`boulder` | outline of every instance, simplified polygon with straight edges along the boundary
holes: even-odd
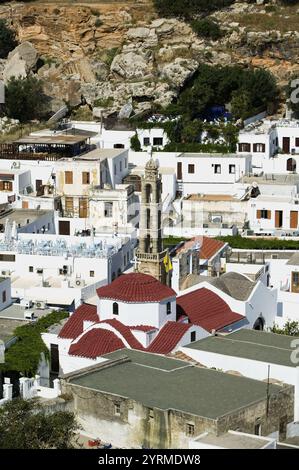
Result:
[[[141,78],[152,74],[152,65],[151,61],[147,61],[143,56],[135,52],[128,52],[116,55],[111,65],[111,71],[126,79]]]
[[[28,74],[36,69],[38,58],[38,54],[36,50],[33,45],[29,42],[24,42],[18,46],[12,51],[9,54],[3,72],[3,78],[6,83],[10,78],[14,77],[18,77],[25,78]]]
[[[38,59],[38,53],[34,46],[30,43],[30,42],[26,41],[19,45],[12,51],[9,53],[8,58],[8,62],[12,59],[14,55],[18,54],[21,60],[25,62],[26,66],[26,69],[27,73],[35,69]]]
[[[189,77],[191,77],[198,67],[198,63],[194,60],[189,60],[182,58],[176,58],[174,61],[165,65],[161,69],[161,76],[166,79],[176,88],[181,87]]]

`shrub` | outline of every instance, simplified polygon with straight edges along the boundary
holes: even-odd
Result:
[[[7,83],[5,91],[5,112],[8,117],[16,119],[23,123],[35,119],[40,119],[45,115],[46,111],[47,98],[44,94],[42,88],[42,82],[35,77],[31,76],[24,78],[18,78],[12,77]]]
[[[131,149],[136,152],[140,152],[141,150],[141,144],[139,139],[137,133],[135,135],[131,137],[130,142]]]
[[[8,27],[6,22],[4,19],[0,19],[0,58],[2,59],[7,57],[9,53],[10,52],[17,46],[17,42],[16,40],[14,31]]]
[[[219,39],[222,37],[222,33],[220,28],[218,24],[215,22],[207,18],[199,20],[194,20],[191,22],[191,26],[194,32],[200,37],[202,37],[210,39],[214,41]]]
[[[162,16],[171,17],[175,17],[192,18],[196,15],[200,13],[215,11],[232,4],[235,0],[154,0],[154,4],[157,12]]]

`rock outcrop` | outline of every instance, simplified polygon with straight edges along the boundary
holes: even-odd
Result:
[[[267,15],[263,5],[237,3],[212,15],[220,24],[225,35],[218,41],[199,38],[185,22],[174,19],[157,18],[150,0],[119,2],[70,5],[56,5],[39,2],[32,4],[14,4],[0,6],[0,17],[9,18],[21,44],[11,53],[6,61],[0,61],[0,74],[6,81],[13,75],[25,76],[31,73],[37,73],[44,83],[44,90],[50,99],[50,109],[54,112],[66,103],[73,108],[85,103],[94,109],[95,116],[117,113],[124,109],[128,112],[127,103],[136,114],[150,109],[153,103],[164,106],[171,102],[201,63],[226,65],[233,64],[268,68],[276,77],[279,84],[285,85],[292,74],[299,73],[299,28],[292,31],[254,30],[248,27],[239,20],[250,14]]]

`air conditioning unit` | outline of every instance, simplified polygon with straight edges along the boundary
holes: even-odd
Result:
[[[44,301],[38,301],[38,300],[34,302],[35,307],[38,309],[45,309],[46,307],[46,302]]]
[[[2,272],[1,270],[1,275],[4,276],[10,276],[11,272],[12,271],[7,270],[3,270]]]
[[[85,285],[85,280],[81,279],[77,279],[75,282],[76,287],[84,287]]]

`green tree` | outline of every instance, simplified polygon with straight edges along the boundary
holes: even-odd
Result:
[[[222,37],[222,33],[220,28],[218,24],[214,21],[208,18],[203,18],[205,19],[198,20],[194,20],[191,22],[191,26],[194,32],[200,37],[202,37],[210,39],[214,41],[219,39]]]
[[[195,120],[191,121],[187,120],[183,125],[181,133],[181,136],[182,142],[197,142],[201,139],[200,138],[203,128],[202,122],[198,120]]]
[[[16,40],[14,31],[8,27],[6,22],[4,19],[0,19],[0,58],[2,59],[7,57],[10,51],[11,51],[17,46],[17,42]]]
[[[47,109],[47,97],[44,95],[42,87],[42,82],[32,75],[25,78],[18,78],[12,77],[7,83],[5,91],[5,111],[8,117],[16,119],[23,123],[35,119],[40,119],[46,115]]]
[[[73,448],[73,444],[76,431],[78,427],[73,413],[60,411],[48,414],[36,400],[27,400],[15,399],[4,404],[0,409],[0,449],[66,449]]]
[[[235,117],[236,118],[244,118],[248,114],[248,110],[252,108],[251,98],[249,92],[242,90],[237,90],[239,91],[235,91],[232,93],[231,106],[231,111]]]
[[[136,152],[140,152],[141,150],[141,144],[137,134],[136,132],[135,135],[131,137],[130,142],[131,149]]]

